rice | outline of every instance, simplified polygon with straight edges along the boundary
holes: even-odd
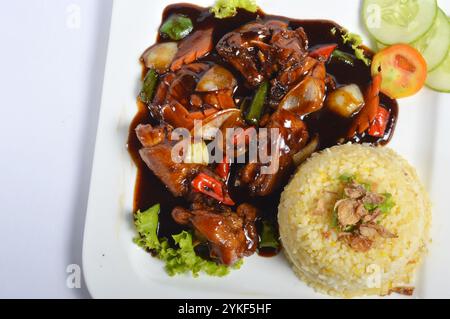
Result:
[[[298,277],[319,292],[336,296],[351,297],[363,295],[387,295],[393,288],[412,285],[414,274],[425,252],[429,239],[428,235],[431,218],[431,206],[427,195],[419,180],[414,168],[392,150],[385,147],[373,147],[366,145],[347,144],[340,146],[336,146],[314,155],[300,167],[282,194],[278,214],[280,234],[285,253]],[[325,214],[315,213],[318,203],[325,194],[342,193],[342,183],[338,178],[344,174],[356,175],[359,180],[375,185],[378,193],[390,193],[396,205],[392,209],[381,221],[381,225],[395,233],[399,237],[389,239],[383,238],[377,239],[376,244],[367,252],[358,252],[351,248],[345,241],[338,239],[337,234],[331,226],[331,216],[335,202],[331,201],[325,203]]]

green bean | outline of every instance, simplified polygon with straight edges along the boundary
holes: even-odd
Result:
[[[265,100],[268,93],[269,87],[269,82],[265,81],[267,82],[262,83],[258,89],[250,106],[247,114],[246,117],[247,122],[248,122],[253,125],[257,125],[260,119],[264,109]]]
[[[142,102],[148,104],[152,102],[153,97],[158,79],[158,75],[154,69],[150,69],[146,75],[144,79],[143,86],[139,96]]]
[[[191,33],[193,29],[193,25],[191,20],[187,17],[178,14],[174,14],[168,18],[160,28],[160,33],[166,36],[175,41],[181,40]]]
[[[277,237],[275,229],[271,223],[264,221],[263,223],[263,227],[260,239],[259,247],[262,248],[271,248],[278,249],[280,245],[280,244],[276,237]]]

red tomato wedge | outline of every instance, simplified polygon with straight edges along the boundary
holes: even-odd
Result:
[[[392,98],[401,98],[410,96],[415,94],[424,86],[427,74],[427,65],[422,55],[414,48],[405,44],[397,44],[388,47],[382,50],[375,55],[372,62],[371,72],[373,76],[381,72],[382,77],[381,92]]]

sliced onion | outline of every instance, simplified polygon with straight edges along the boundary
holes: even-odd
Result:
[[[329,94],[326,100],[326,104],[329,109],[335,113],[341,116],[349,118],[350,117],[361,109],[364,103],[364,98],[362,93],[359,87],[355,84],[351,84],[337,89]]]
[[[193,164],[197,164],[208,165],[209,163],[209,153],[208,148],[205,142],[204,141],[200,141],[200,142],[193,143],[189,143],[187,146],[186,153],[183,160],[184,163]]]
[[[306,76],[304,80],[302,81],[289,91],[280,103],[279,108],[291,111],[298,115],[302,115],[314,112],[319,110],[323,105],[324,96],[325,92],[325,86],[323,81],[315,78],[311,76]]]
[[[146,67],[154,69],[159,72],[157,73],[162,73],[168,70],[178,50],[178,44],[175,42],[167,42],[163,43],[157,44],[147,50],[143,55],[143,59]]]
[[[215,65],[205,73],[197,84],[196,91],[201,92],[209,92],[221,90],[234,90],[237,84],[237,81],[230,71],[218,65]]]
[[[295,166],[299,166],[317,150],[319,145],[319,139],[318,135],[315,135],[308,144],[293,156],[293,159]]]
[[[241,115],[241,111],[238,109],[227,109],[218,112],[214,114],[203,120],[202,125],[202,130],[201,135],[204,140],[213,140],[222,126],[223,124],[227,122],[233,118],[238,119]]]

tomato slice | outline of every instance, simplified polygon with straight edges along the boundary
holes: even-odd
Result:
[[[392,98],[401,98],[410,96],[415,94],[424,86],[427,74],[427,64],[423,57],[417,50],[410,46],[405,44],[397,44],[385,48],[376,54],[373,59],[371,70],[373,76],[381,72],[382,76],[381,92]]]

